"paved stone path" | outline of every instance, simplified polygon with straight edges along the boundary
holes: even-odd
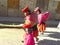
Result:
[[[0,45],[23,45],[23,43],[21,43],[21,40],[23,40],[23,36],[24,32],[23,29],[11,28],[0,28]],[[60,29],[56,28],[52,28],[48,27],[47,28],[44,34],[45,35],[42,35],[38,36],[40,41],[38,41],[40,42],[35,45],[60,45]]]
[[[60,45],[60,29],[56,28],[47,28],[47,29],[44,34],[45,35],[40,35],[39,38],[40,40],[38,45]]]

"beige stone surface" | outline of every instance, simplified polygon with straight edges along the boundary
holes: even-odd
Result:
[[[21,43],[22,38],[23,40],[23,36],[24,32],[23,29],[19,29],[11,28],[13,29],[9,28],[1,28],[0,31],[0,45],[23,45],[23,43]]]
[[[23,43],[21,42],[23,39],[24,32],[23,29],[11,28],[0,28],[0,45],[23,45]],[[46,30],[43,35],[38,36],[39,38],[39,42],[35,45],[60,45],[60,29],[59,28],[47,27]]]

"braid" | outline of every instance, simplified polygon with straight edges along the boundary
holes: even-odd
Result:
[[[31,14],[31,10],[28,10],[28,14],[30,15]]]
[[[38,9],[39,13],[41,13],[41,11],[42,10]]]

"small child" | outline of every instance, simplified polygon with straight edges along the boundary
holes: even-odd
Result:
[[[35,45],[34,40],[34,38],[32,30],[34,30],[32,28],[31,19],[32,21],[31,17],[31,13],[29,9],[27,8],[29,7],[25,7],[22,11],[24,12],[25,18],[25,22],[23,26],[24,29],[25,27],[25,34],[24,41],[24,45]]]
[[[46,23],[44,23],[48,20],[49,14],[50,16],[49,12],[41,13],[40,9],[39,8],[38,6],[35,10],[36,13],[38,18],[38,23],[37,27],[39,32],[41,32],[38,34],[42,33],[43,34],[46,29]]]

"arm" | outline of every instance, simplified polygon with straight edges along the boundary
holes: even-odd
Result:
[[[43,17],[42,13],[41,15],[40,13],[38,16],[38,23],[41,24]]]

